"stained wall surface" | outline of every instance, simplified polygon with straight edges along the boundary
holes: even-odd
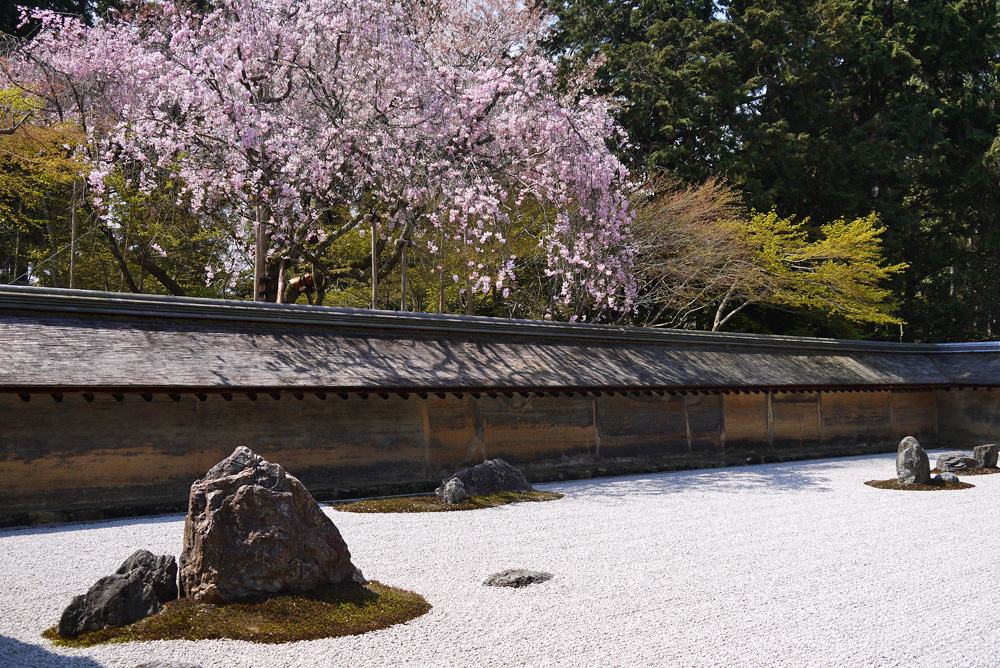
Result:
[[[971,445],[993,439],[1000,424],[999,392],[886,391],[814,392],[683,393],[489,394],[402,395],[331,395],[322,400],[314,394],[245,395],[165,395],[112,394],[66,395],[58,402],[46,394],[33,394],[27,403],[15,394],[0,394],[0,518],[42,510],[65,511],[184,503],[191,483],[240,444],[248,446],[298,476],[319,498],[340,489],[435,481],[460,468],[493,457],[504,457],[538,479],[557,467],[600,467],[603,462],[635,461],[697,466],[742,463],[747,456],[822,456],[893,448],[904,435],[914,435],[927,444]]]

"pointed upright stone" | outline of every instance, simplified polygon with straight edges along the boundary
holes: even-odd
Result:
[[[930,473],[929,458],[917,439],[911,436],[906,436],[898,445],[896,467],[898,481],[907,484],[927,483],[931,480]]]
[[[180,558],[181,595],[203,602],[218,603],[250,599],[283,593],[311,591],[324,585],[364,581],[359,570],[352,564],[349,551],[339,531],[298,479],[290,475],[279,465],[268,462],[245,447],[240,447],[192,485],[185,527],[183,552]]]

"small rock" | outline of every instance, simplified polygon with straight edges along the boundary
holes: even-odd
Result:
[[[456,504],[465,501],[468,497],[463,482],[458,478],[451,478],[444,484],[443,491],[441,495],[442,500],[449,504]]]
[[[554,578],[551,573],[520,569],[509,569],[494,574],[488,577],[482,584],[486,586],[490,586],[520,588],[536,583],[544,582]]]
[[[930,469],[928,456],[917,440],[911,436],[907,436],[899,443],[896,466],[898,481],[905,484],[913,484],[926,483],[930,481]]]
[[[138,572],[143,582],[152,587],[157,599],[164,603],[178,598],[177,571],[177,565],[174,556],[156,556],[146,550],[140,549],[131,555],[117,570],[116,574],[127,574],[133,571]]]
[[[997,466],[998,458],[998,444],[986,444],[974,447],[974,457],[977,461],[979,468],[993,468]]]
[[[58,634],[65,637],[72,637],[84,632],[129,624],[158,612],[164,603],[177,598],[177,565],[173,556],[155,556],[145,550],[139,550],[129,557],[115,574],[101,578],[83,595],[76,596],[64,611],[57,627]]]
[[[947,453],[939,456],[936,463],[936,467],[942,471],[961,471],[976,468],[980,465],[977,460],[962,453],[954,452],[956,453]]]
[[[955,474],[950,472],[944,472],[939,474],[935,475],[935,479],[941,481],[945,483],[960,483],[959,477]]]
[[[179,562],[182,595],[204,603],[221,603],[291,592],[308,592],[324,585],[354,582],[366,583],[360,571],[352,563],[347,546],[337,528],[298,479],[244,447],[240,447],[192,485],[184,533],[184,548]]]
[[[493,459],[460,471],[443,483],[434,493],[451,504],[444,496],[447,486],[453,479],[461,482],[467,496],[479,496],[504,491],[524,493],[534,490],[521,471],[501,459]]]

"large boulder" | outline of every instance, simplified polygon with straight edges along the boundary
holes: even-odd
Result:
[[[177,598],[177,565],[173,556],[156,556],[145,550],[138,550],[129,557],[114,574],[101,578],[83,595],[76,596],[64,611],[57,627],[58,634],[65,637],[72,637],[84,632],[100,630],[109,626],[119,626],[129,624],[158,612],[164,603]]]
[[[358,569],[352,564],[347,546],[340,533],[299,480],[289,474],[279,465],[268,462],[245,447],[238,447],[229,457],[215,466],[191,487],[180,566],[181,595],[203,602],[219,603],[257,598],[283,593],[311,591],[323,585],[365,581]]]
[[[907,484],[927,484],[930,480],[930,471],[929,460],[926,452],[915,438],[907,435],[899,444],[897,454],[896,468],[898,481]]]
[[[993,468],[997,467],[998,459],[998,444],[985,444],[974,447],[973,455],[977,462],[979,468]]]
[[[493,459],[460,471],[444,482],[434,493],[448,503],[456,503],[468,496],[480,496],[504,491],[524,493],[533,490],[523,473],[513,466],[500,459]]]
[[[962,453],[955,452],[940,455],[936,462],[936,467],[941,471],[954,472],[967,470],[976,468],[980,465],[977,460]]]

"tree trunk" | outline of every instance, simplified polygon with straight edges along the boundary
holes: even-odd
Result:
[[[54,225],[48,207],[43,198],[42,203],[46,219],[46,225],[52,253],[49,257],[49,262],[51,267],[52,287],[59,287],[58,267],[56,263],[56,256],[58,252],[58,245]]]
[[[371,274],[372,291],[371,294],[371,309],[377,310],[378,268],[377,229],[377,223],[374,216],[369,215],[371,226],[371,251],[372,255]]]
[[[263,204],[258,203],[256,207],[255,240],[254,271],[254,301],[266,301],[264,276],[265,274],[265,243],[263,219]]]
[[[70,256],[70,266],[69,285],[70,289],[76,289],[76,265],[77,243],[78,231],[77,208],[77,180],[74,176],[71,204],[71,233]]]
[[[117,242],[112,229],[105,223],[103,229],[110,249],[115,259],[121,273],[122,278],[122,282],[132,293],[138,293],[139,290],[129,269],[126,261]]]
[[[441,254],[441,268],[439,271],[439,296],[438,313],[442,314],[444,313],[445,291],[445,273],[444,268],[445,254],[444,241],[445,241],[443,227],[439,234],[439,251]]]
[[[279,261],[278,268],[278,278],[276,302],[280,304],[285,302],[286,276],[286,269],[288,262],[287,258],[282,257]]]
[[[179,296],[186,296],[186,291],[161,267],[149,257],[143,256],[141,260],[142,267],[151,275],[159,281],[172,295]]]
[[[407,248],[410,243],[406,240],[401,240],[403,245],[401,251],[401,311],[408,311],[407,304]]]

